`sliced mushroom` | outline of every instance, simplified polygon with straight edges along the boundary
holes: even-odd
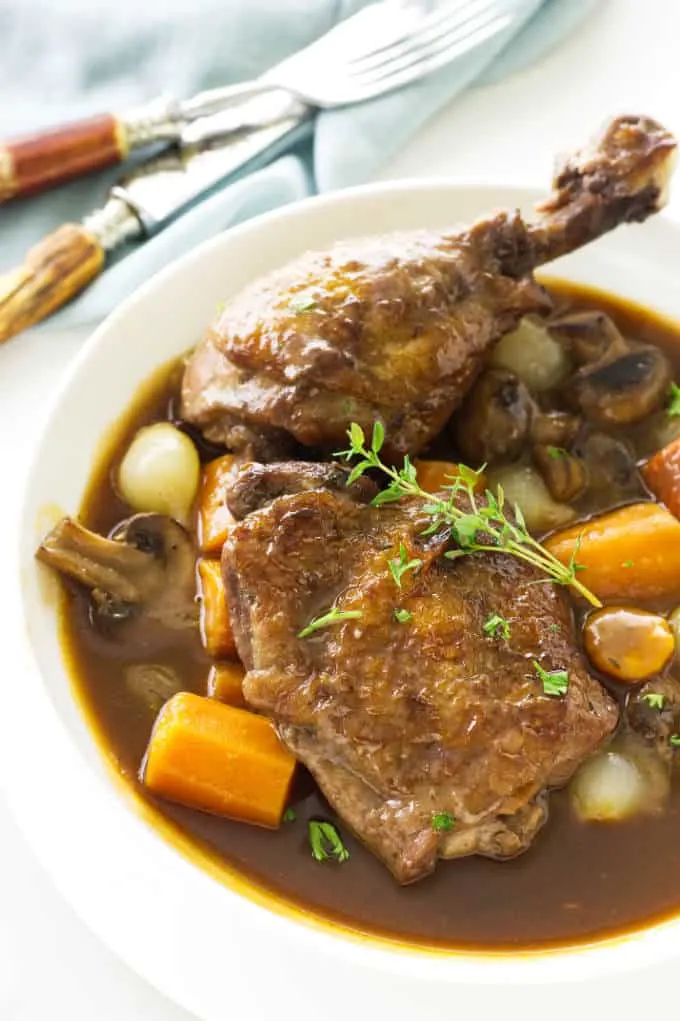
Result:
[[[561,411],[555,411],[543,412],[536,409],[531,424],[531,438],[537,445],[569,446],[576,436],[581,426],[581,419],[577,416]]]
[[[124,671],[125,685],[132,696],[141,704],[147,707],[150,711],[157,713],[165,703],[175,694],[183,689],[182,681],[177,672],[168,666],[156,663],[139,663],[127,666]]]
[[[651,345],[633,342],[625,339],[610,318],[601,312],[583,312],[569,315],[553,321],[550,326],[551,332],[569,344],[571,357],[582,363],[581,367],[565,384],[565,395],[589,420],[603,424],[625,425],[640,421],[662,405],[667,395],[672,377],[670,361],[661,350]]]
[[[582,375],[573,378],[571,393],[582,411],[592,421],[622,425],[640,421],[662,404],[668,392],[672,376],[670,365],[661,351],[650,346],[631,351],[617,359],[600,367],[596,366]]]
[[[569,503],[584,492],[588,483],[588,477],[585,465],[581,459],[563,448],[550,445],[536,445],[532,450],[534,460],[552,497],[560,503]]]
[[[635,457],[627,442],[598,431],[587,434],[578,440],[572,451],[583,460],[587,471],[589,492],[599,500],[598,493],[610,505],[644,496],[645,490],[635,462]]]
[[[485,372],[477,381],[453,420],[453,430],[456,444],[466,461],[473,465],[513,459],[519,455],[526,441],[531,423],[534,405],[528,390],[515,374],[506,369],[492,368]]]
[[[175,520],[160,514],[139,514],[124,521],[106,538],[89,530],[67,516],[43,540],[36,553],[37,558],[91,590],[93,610],[97,616],[115,620],[142,617],[160,622],[166,627],[180,629],[197,627],[198,605],[195,598],[195,553],[188,533]]]
[[[540,444],[564,445],[572,441],[582,422],[577,416],[561,411],[542,411],[532,397],[524,383],[512,372],[503,368],[491,368],[480,377],[452,422],[455,441],[463,457],[472,465],[489,464],[498,461],[512,461],[520,455],[528,439]]]
[[[585,310],[577,312],[571,312],[551,318],[547,324],[550,334],[562,342],[575,362],[582,365],[601,361],[606,358],[612,360],[620,354],[624,354],[629,348],[625,339],[611,319],[603,311]]]

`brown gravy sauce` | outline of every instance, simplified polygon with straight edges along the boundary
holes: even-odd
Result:
[[[63,606],[63,647],[68,658],[75,693],[102,748],[117,763],[126,782],[169,824],[162,827],[166,833],[180,832],[217,865],[227,864],[266,891],[304,910],[360,932],[432,946],[491,950],[532,949],[583,942],[632,930],[680,912],[680,783],[676,778],[671,802],[664,815],[608,825],[579,823],[572,814],[566,791],[551,793],[550,820],[527,853],[512,862],[498,863],[477,857],[440,863],[433,876],[408,888],[399,887],[383,865],[350,836],[315,790],[310,777],[302,770],[294,800],[297,820],[272,832],[191,811],[148,797],[135,778],[155,715],[130,694],[123,681],[124,666],[144,660],[139,649],[128,649],[99,635],[89,624],[87,595],[69,587]],[[105,533],[130,511],[112,488],[111,478],[131,436],[141,425],[166,418],[177,388],[179,367],[163,369],[126,412],[93,476],[80,516],[87,526]],[[595,307],[609,313],[626,334],[660,345],[673,359],[680,373],[680,325],[611,295],[550,280],[552,294],[572,306]],[[196,637],[169,633],[167,644],[146,657],[179,670],[187,689],[204,694],[210,662]],[[310,855],[306,820],[319,815],[336,821],[352,857],[345,865],[315,862]]]

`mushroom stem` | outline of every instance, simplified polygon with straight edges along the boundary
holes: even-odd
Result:
[[[141,601],[141,580],[148,572],[151,562],[151,555],[125,543],[109,539],[91,531],[70,518],[66,517],[56,525],[39,546],[36,555],[41,561],[89,588],[102,590],[118,601],[126,603],[137,603]]]
[[[170,628],[178,629],[196,627],[198,619],[195,583],[195,553],[190,536],[182,526],[165,515],[151,513],[136,515],[120,523],[109,538],[102,537],[69,518],[64,518],[48,535],[37,550],[36,557],[91,590],[94,610],[99,617],[153,619]]]

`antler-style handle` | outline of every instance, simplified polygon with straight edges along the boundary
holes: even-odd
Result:
[[[79,122],[20,138],[0,145],[0,202],[29,195],[67,181],[74,177],[117,164],[126,158],[129,147],[128,133],[125,123],[111,114],[104,114]]]
[[[105,251],[99,240],[80,225],[75,223],[63,225],[31,249],[21,267],[0,276],[0,342],[4,342],[16,334],[36,324],[64,305],[101,272],[105,259]]]

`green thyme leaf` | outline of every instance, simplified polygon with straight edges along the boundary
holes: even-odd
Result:
[[[481,630],[488,636],[494,638],[500,637],[506,640],[510,638],[510,626],[508,620],[496,613],[489,615]]]
[[[680,416],[680,388],[675,382],[671,382],[670,387],[667,407],[666,408],[666,412],[669,417],[676,417]]]
[[[522,512],[520,507],[516,503],[514,506],[514,514],[517,524],[522,531],[527,531],[526,523]]]
[[[455,819],[449,812],[439,812],[432,815],[432,829],[438,832],[448,832],[452,830],[455,824]]]
[[[410,459],[408,453],[404,457],[402,468],[399,473],[400,478],[404,481],[411,484],[416,484],[417,478],[417,471]]]
[[[383,446],[385,435],[384,425],[379,420],[374,423],[371,446],[373,453],[378,454]]]
[[[329,859],[334,858],[341,864],[350,858],[349,852],[345,847],[336,827],[328,822],[312,820],[309,823],[309,838],[313,857],[317,861],[322,862]]]
[[[324,629],[338,622],[353,619],[360,619],[363,615],[361,610],[351,610],[343,611],[334,606],[330,611],[323,615],[310,621],[308,625],[298,632],[297,638],[306,638],[311,634],[319,630]]]
[[[535,659],[532,662],[537,674],[543,685],[543,690],[546,695],[553,696],[562,696],[567,693],[569,681],[568,672],[565,670],[560,670],[546,671]]]
[[[291,300],[290,304],[293,310],[298,314],[307,312],[318,306],[318,301],[309,295],[301,294]]]
[[[669,744],[673,747],[676,748],[680,747],[680,734],[672,734],[669,740]]]
[[[484,518],[480,515],[471,514],[463,518],[459,519],[453,527],[452,533],[454,539],[462,549],[467,549],[474,545],[476,541],[478,532],[484,529],[486,522]]]
[[[563,448],[550,445],[547,448],[547,453],[549,457],[554,460],[558,460],[567,455],[567,451]]]
[[[347,485],[350,485],[358,479],[371,465],[370,461],[364,460],[357,463],[352,469],[347,480]]]
[[[365,442],[365,436],[362,428],[357,423],[352,422],[349,431],[349,437],[352,449],[354,453],[361,453],[363,447]]]
[[[297,815],[295,811],[292,807],[287,807],[283,815],[282,820],[284,823],[293,822],[297,819]]]
[[[641,699],[647,703],[652,709],[662,710],[664,706],[666,698],[663,693],[649,692],[641,695]]]
[[[395,483],[391,483],[386,489],[382,490],[376,495],[371,502],[371,505],[375,507],[379,507],[386,504],[400,501],[403,495],[399,489],[395,487]]]
[[[395,608],[394,612],[394,616],[397,621],[401,623],[405,623],[410,621],[414,615],[409,611],[402,608]]]
[[[399,548],[399,557],[389,560],[389,569],[397,587],[401,589],[402,585],[402,578],[407,572],[419,570],[422,565],[423,561],[418,558],[408,559],[408,554],[403,541]]]

